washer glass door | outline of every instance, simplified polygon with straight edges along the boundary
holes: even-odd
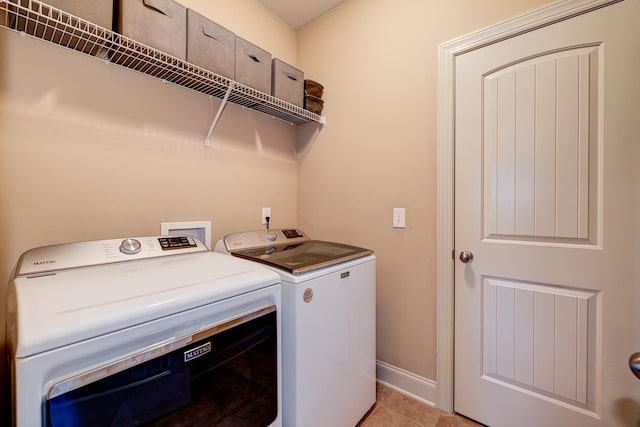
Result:
[[[236,256],[280,268],[295,274],[303,273],[343,262],[371,254],[371,250],[339,243],[312,240],[301,243],[293,244],[276,245],[232,252]]]

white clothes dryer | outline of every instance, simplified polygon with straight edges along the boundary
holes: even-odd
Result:
[[[17,426],[48,426],[227,425],[281,426],[280,290],[279,275],[254,263],[210,252],[198,239],[187,236],[155,236],[73,243],[36,248],[21,255],[8,289],[7,325],[12,377],[13,423]]]

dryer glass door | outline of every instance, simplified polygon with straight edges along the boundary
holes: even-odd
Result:
[[[265,426],[271,424],[278,415],[277,380],[277,320],[275,307],[268,307],[250,315],[215,326],[192,337],[186,337],[126,358],[111,364],[57,383],[50,389],[46,402],[46,426],[126,426],[217,425],[227,423],[249,426]]]

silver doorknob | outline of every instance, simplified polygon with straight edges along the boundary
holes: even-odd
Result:
[[[473,254],[472,252],[467,250],[464,250],[460,252],[459,259],[465,264],[473,260]]]
[[[638,353],[633,353],[629,359],[629,365],[631,370],[634,374],[636,377],[640,379],[640,352]]]

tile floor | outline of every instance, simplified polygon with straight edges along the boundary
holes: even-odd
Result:
[[[479,427],[482,426],[461,416],[448,413],[432,407],[409,397],[381,384],[377,384],[377,399],[374,406],[363,420],[359,423],[357,427]]]

